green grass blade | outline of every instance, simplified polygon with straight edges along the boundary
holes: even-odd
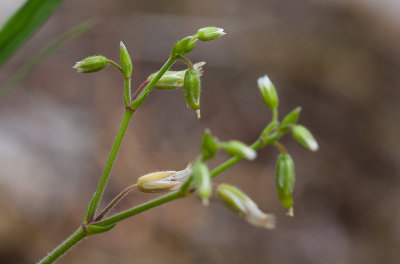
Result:
[[[0,90],[0,99],[8,92],[38,64],[48,56],[51,54],[61,46],[67,41],[76,37],[80,35],[93,27],[95,23],[91,20],[88,20],[71,29],[60,36],[44,48],[38,53],[33,57],[12,76]]]
[[[27,0],[24,5],[17,10],[8,20],[0,30],[0,67],[18,50],[18,48],[22,45],[32,36],[49,17],[55,10],[62,1],[63,0]]]

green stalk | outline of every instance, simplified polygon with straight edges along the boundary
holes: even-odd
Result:
[[[184,196],[178,191],[161,197],[133,208],[117,214],[104,220],[97,223],[92,223],[95,225],[101,226],[105,226],[119,222],[125,219],[138,214],[142,212],[163,204],[182,197]]]
[[[216,168],[212,171],[210,173],[210,177],[213,178],[217,175],[239,162],[243,158],[236,156],[234,157],[233,157]],[[255,141],[250,147],[255,150],[257,150],[264,146],[264,144],[259,140]]]
[[[45,257],[37,263],[40,264],[49,264],[54,262],[55,261],[72,247],[83,239],[86,235],[82,228],[83,227],[80,227],[68,238],[64,241],[56,248]]]
[[[129,105],[131,101],[131,78],[129,77],[130,78],[125,78],[124,83],[124,100],[125,106],[129,106]]]
[[[134,100],[130,105],[131,108],[135,110],[141,105],[151,91],[155,85],[164,74],[172,65],[176,60],[176,59],[170,57],[162,67],[155,77],[147,85],[140,93],[137,97],[132,100]]]
[[[120,147],[122,140],[124,136],[130,120],[134,112],[134,111],[126,108],[123,118],[122,122],[119,129],[113,145],[107,161],[101,177],[98,184],[96,191],[90,203],[86,214],[85,221],[86,223],[92,221],[95,215],[108,180],[114,162]]]

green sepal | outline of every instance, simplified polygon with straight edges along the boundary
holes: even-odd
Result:
[[[213,158],[218,150],[218,143],[217,139],[213,137],[209,129],[206,129],[203,136],[202,141],[201,147],[202,155],[203,160],[207,160]]]
[[[235,140],[232,140],[225,143],[220,144],[225,150],[228,154],[230,154],[234,156],[238,156],[242,158],[244,158],[248,160],[253,160],[257,157],[257,153],[256,151],[245,144],[239,141]]]
[[[282,121],[279,126],[279,131],[282,133],[287,133],[292,125],[296,124],[299,118],[301,110],[301,107],[296,107],[296,108],[286,115]]]
[[[188,69],[185,74],[184,79],[184,94],[186,103],[194,110],[198,110],[200,107],[200,79],[198,71],[194,69]]]
[[[106,57],[102,56],[90,56],[76,63],[73,67],[74,68],[80,73],[90,73],[99,71],[103,69],[108,65],[108,61]]]
[[[267,75],[263,76],[258,79],[258,84],[259,90],[266,106],[270,109],[272,110],[277,108],[279,104],[279,100],[274,84],[272,83]]]
[[[203,205],[207,206],[209,203],[209,199],[212,193],[212,188],[210,175],[209,170],[207,166],[204,162],[199,159],[193,164],[192,171],[193,181],[196,191],[197,195],[202,199]]]
[[[129,54],[123,42],[121,40],[120,45],[120,56],[121,68],[123,73],[126,78],[128,78],[131,76],[132,70],[132,62]]]
[[[250,200],[250,199],[246,194],[236,187],[232,185],[224,183],[223,183],[218,186],[217,190],[217,194],[221,201],[230,209],[235,213],[240,215],[244,215],[244,213],[245,207],[242,205],[246,202]]]
[[[191,51],[195,46],[197,42],[197,38],[195,38],[192,36],[188,36],[176,42],[171,51],[171,56],[172,58],[176,58],[180,56],[183,56]]]
[[[97,234],[101,233],[106,232],[112,229],[116,224],[106,225],[105,226],[91,225],[90,224],[86,226],[86,233],[89,235]]]
[[[319,147],[317,142],[309,130],[305,127],[301,125],[295,125],[292,129],[292,134],[295,140],[304,147],[309,150],[314,151],[318,150]]]
[[[208,41],[213,40],[217,38],[226,34],[224,31],[224,29],[215,27],[206,27],[198,30],[197,35],[199,40],[204,41]]]
[[[292,194],[294,186],[295,177],[294,166],[294,162],[289,154],[282,154],[278,156],[276,168],[276,185],[281,203],[285,208],[289,209],[293,207],[293,201]]]

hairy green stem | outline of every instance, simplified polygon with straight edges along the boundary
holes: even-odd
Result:
[[[117,63],[112,60],[108,59],[107,58],[107,62],[113,66],[117,69],[122,73],[123,73],[121,66]]]
[[[125,219],[138,214],[144,211],[148,210],[152,208],[168,202],[182,197],[184,196],[179,191],[161,197],[145,203],[136,207],[117,214],[104,220],[97,223],[92,223],[99,226],[105,226],[119,222]]]
[[[125,106],[129,106],[129,105],[131,102],[131,78],[129,77],[124,79],[124,100]]]
[[[45,257],[37,263],[40,264],[49,264],[54,262],[55,261],[72,247],[83,239],[86,235],[81,226],[80,228],[76,230],[73,234],[64,241],[56,248]]]
[[[123,118],[123,119],[119,129],[113,145],[107,161],[101,177],[98,184],[96,191],[90,203],[86,215],[85,220],[88,224],[93,219],[95,215],[108,180],[114,162],[120,147],[122,140],[124,136],[130,120],[134,112],[130,109],[126,109]]]

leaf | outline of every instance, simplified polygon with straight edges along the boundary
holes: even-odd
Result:
[[[0,99],[25,77],[32,69],[47,57],[55,51],[67,41],[76,37],[82,34],[93,27],[95,23],[90,20],[88,20],[71,29],[60,36],[44,48],[27,62],[14,74],[10,78],[5,84],[5,85],[0,88]]]
[[[27,0],[25,4],[16,11],[8,20],[0,30],[0,67],[36,32],[55,10],[63,0]]]

